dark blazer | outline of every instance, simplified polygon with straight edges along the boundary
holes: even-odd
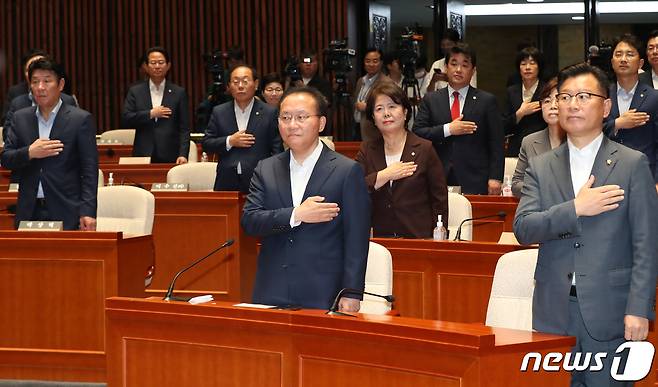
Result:
[[[2,113],[2,117],[0,122],[4,122],[8,119],[6,115],[9,109],[14,98],[26,94],[28,94],[30,90],[27,82],[24,81],[11,86],[7,91],[6,100],[3,107]]]
[[[522,84],[515,84],[507,88],[507,100],[505,109],[503,115],[503,120],[505,131],[505,135],[511,135],[507,152],[507,156],[512,157],[517,157],[520,150],[522,139],[529,134],[539,131],[545,128],[546,124],[543,119],[541,110],[529,115],[525,116],[517,123],[516,120],[516,112],[523,102],[522,93]],[[539,101],[539,95],[544,85],[540,80],[535,92],[532,97],[531,102]]]
[[[512,191],[515,197],[520,197],[522,191],[525,172],[528,166],[528,160],[540,154],[550,151],[551,147],[548,127],[542,131],[531,134],[523,138],[514,174],[512,180]]]
[[[369,142],[362,143],[356,158],[365,171],[366,181],[372,202],[372,218],[373,236],[381,237],[431,238],[435,227],[438,215],[442,215],[443,225],[448,225],[448,193],[442,165],[432,146],[431,142],[421,138],[410,132],[407,136],[401,158],[402,162],[414,161],[417,165],[417,169],[413,175],[393,182],[392,186],[388,183],[376,190],[374,188],[378,172],[387,168],[384,149],[384,139],[380,138]]]
[[[3,133],[3,141],[6,141],[6,137],[9,130],[11,130],[12,124],[12,119],[14,112],[24,108],[31,107],[33,102],[29,94],[25,93],[15,97],[11,101],[6,113],[6,118],[4,122]],[[63,103],[64,104],[77,107],[78,106],[76,100],[71,96],[61,92],[60,97]]]
[[[29,107],[16,111],[13,116],[14,128],[8,135],[2,155],[2,165],[13,170],[20,170],[20,185],[17,205],[16,224],[23,220],[30,220],[34,211],[39,181],[41,181],[49,213],[54,219],[63,221],[65,229],[77,229],[79,225],[79,217],[84,216],[96,217],[98,173],[98,156],[95,137],[96,129],[93,118],[89,112],[69,105],[62,104],[54,122],[49,138],[63,141],[63,150],[59,155],[41,159],[29,159],[29,147],[39,136],[36,107]]]
[[[306,308],[328,309],[339,291],[344,288],[363,290],[369,241],[370,215],[370,203],[362,169],[356,162],[323,146],[322,152],[314,168],[301,201],[311,196],[323,196],[326,202],[338,203],[340,210],[339,215],[330,222],[314,223],[303,223],[294,228],[290,228],[290,220],[293,210],[289,165],[290,161],[290,150],[261,161],[255,169],[249,194],[244,207],[241,224],[246,233],[260,237],[262,244],[258,259],[258,267],[254,284],[253,302],[274,305],[299,305]]]
[[[602,342],[624,337],[624,316],[627,314],[654,319],[658,241],[658,198],[646,157],[641,153],[604,138],[591,171],[595,178],[594,187],[615,183],[624,190],[624,198],[617,209],[594,216],[576,216],[570,170],[569,151],[566,143],[551,151],[530,159],[524,182],[523,195],[519,203],[514,221],[514,233],[521,244],[539,243],[539,252],[535,275],[536,283],[533,300],[533,328],[542,332],[566,334],[569,322],[569,296],[571,284],[571,273],[575,271],[578,302],[584,323],[591,337]]]
[[[650,87],[653,88],[652,71],[651,69],[639,74],[639,81],[641,84],[645,84]]]
[[[248,148],[242,148],[234,147],[226,151],[226,138],[238,130],[234,107],[234,101],[227,102],[214,108],[203,140],[203,150],[208,153],[217,153],[220,160],[217,167],[217,176],[215,182],[214,191],[234,191],[249,192],[249,185],[253,171],[259,161],[282,151],[281,139],[278,131],[277,112],[274,108],[255,98],[246,132],[255,135],[255,144]],[[240,165],[242,174],[238,176],[237,171],[238,161]]]
[[[324,78],[319,75],[321,74],[317,73],[309,82],[307,86],[316,88],[319,92],[320,91],[327,100],[330,105],[332,104],[333,91],[330,82]]]
[[[642,83],[638,83],[629,108],[639,111],[646,112],[650,117],[649,121],[644,125],[630,129],[622,129],[618,130],[615,136],[614,129],[615,119],[620,116],[617,98],[617,85],[616,83],[610,87],[610,98],[612,101],[612,109],[604,124],[604,133],[613,140],[624,145],[642,152],[647,156],[655,182],[658,183],[658,168],[655,167],[658,163],[658,91],[654,90],[652,87]]]
[[[188,115],[188,97],[184,88],[165,80],[165,89],[162,101],[162,105],[170,108],[173,112],[169,118],[160,118],[156,121],[150,118],[150,110],[153,109],[148,80],[144,80],[130,87],[125,100],[122,115],[122,127],[136,129],[133,151],[133,156],[150,156],[153,163],[174,163],[178,157],[188,157],[190,142],[190,123]]]
[[[447,87],[434,92],[428,92],[422,100],[420,107],[414,122],[413,131],[421,137],[431,141],[444,167],[444,174],[447,179],[452,172],[465,194],[488,194],[488,179],[494,179],[502,181],[504,170],[504,132],[495,97],[491,94],[476,88],[469,87],[462,113],[464,121],[472,121],[476,123],[477,129],[474,134],[444,137],[443,125],[452,121],[449,103],[448,91]]]

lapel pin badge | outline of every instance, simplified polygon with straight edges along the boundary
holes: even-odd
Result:
[[[255,115],[259,115],[259,111],[257,111],[256,110]]]
[[[415,156],[415,152],[413,152],[412,151],[411,156]]]
[[[612,160],[608,159],[607,158],[606,163],[609,167],[612,163]]]
[[[640,94],[640,97],[643,98],[644,96],[644,94]]]
[[[475,96],[473,96],[472,99],[475,100],[478,98]]]

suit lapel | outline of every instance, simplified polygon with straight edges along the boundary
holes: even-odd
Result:
[[[440,101],[439,105],[440,111],[440,117],[446,117],[448,121],[446,122],[450,122],[452,121],[451,117],[450,100],[448,93],[448,88],[446,87],[437,91]]]
[[[632,109],[636,109],[641,112],[642,103],[643,104],[646,99],[647,94],[646,89],[648,88],[647,86],[642,84],[643,83],[638,83],[635,91],[629,108]]]
[[[290,169],[289,165],[290,161],[290,150],[288,150],[274,157],[277,159],[274,165],[274,172],[278,188],[277,190],[284,207],[293,207],[291,188],[290,173]]]
[[[612,108],[610,113],[610,117],[619,117],[619,111],[617,95],[617,87],[616,83],[610,87],[610,98],[612,101]]]
[[[330,177],[336,167],[334,161],[336,158],[336,153],[332,151],[323,144],[322,152],[312,172],[304,193],[302,201],[310,196],[318,195],[327,179]]]
[[[594,186],[600,186],[605,185],[610,174],[616,165],[617,161],[616,152],[617,154],[617,145],[604,136],[599,150],[597,153],[592,169],[591,174],[595,176]]]
[[[146,105],[149,110],[153,108],[152,100],[151,98],[149,80],[147,80],[142,83],[142,92],[144,95],[144,101],[146,101]],[[163,98],[163,104],[164,102],[164,96]]]
[[[468,117],[471,112],[475,109],[475,106],[477,102],[477,89],[471,86],[470,86],[468,91],[467,94],[462,111],[462,115],[464,118],[464,120],[468,120],[465,118]]]
[[[164,87],[162,100],[161,105],[164,106],[171,108],[173,107],[173,93],[172,89],[168,86],[168,82],[166,79],[164,82],[163,88]]]
[[[538,155],[546,152],[550,150],[551,150],[550,140],[548,130],[547,131],[546,129],[545,134],[541,139],[537,139],[533,141],[532,145],[536,155]]]
[[[420,143],[416,141],[411,134],[408,134],[405,143],[400,160],[402,162],[411,162],[409,161],[417,162]],[[405,182],[405,179],[401,179],[393,182],[392,187],[392,191],[395,192],[399,188],[400,184]],[[386,167],[385,164],[382,169]]]
[[[254,102],[247,126],[246,132],[254,134],[259,126],[260,128],[260,123],[262,115],[262,111],[263,107],[260,102],[256,99],[254,99]]]
[[[565,200],[571,200],[575,198],[573,190],[572,180],[570,172],[569,155],[567,143],[566,142],[556,149],[553,157],[550,162],[550,166],[555,176],[557,184]]]
[[[62,104],[55,118],[55,120],[51,129],[49,139],[57,139],[61,138],[60,134],[66,127],[70,117],[69,115],[70,111],[70,107],[68,105]]]

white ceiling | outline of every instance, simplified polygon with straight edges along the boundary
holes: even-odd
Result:
[[[432,27],[432,10],[426,6],[433,4],[433,0],[377,0],[378,3],[389,5],[391,9],[391,21],[394,26],[412,25],[416,23],[424,27]],[[466,23],[471,26],[492,25],[522,25],[555,24],[579,24],[583,21],[573,21],[570,15],[514,15],[512,16],[467,16]],[[600,14],[600,23],[655,23],[658,29],[658,13],[628,13],[624,14]],[[464,0],[465,5],[494,4],[527,4],[526,0]],[[560,3],[573,2],[579,0],[546,0],[545,3]],[[624,0],[599,0],[599,3],[618,1]]]

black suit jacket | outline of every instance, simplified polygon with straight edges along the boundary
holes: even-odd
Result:
[[[474,134],[444,137],[443,125],[452,121],[449,103],[448,91],[447,87],[434,92],[430,92],[426,94],[422,101],[414,123],[413,131],[421,137],[432,141],[435,149],[444,166],[445,175],[448,180],[451,172],[465,194],[488,194],[488,179],[494,179],[502,181],[504,170],[504,139],[502,122],[495,97],[491,94],[476,88],[469,87],[462,113],[464,121],[472,121],[476,123],[477,129]]]
[[[255,142],[250,148],[242,148],[234,147],[227,151],[226,146],[227,137],[238,131],[234,108],[234,101],[227,102],[214,108],[203,141],[203,150],[208,153],[215,153],[219,155],[219,160],[214,190],[219,191],[234,191],[249,192],[249,185],[253,171],[259,161],[282,151],[282,143],[279,135],[276,109],[255,98],[246,132],[255,136]],[[242,174],[238,176],[237,169],[239,162]]]
[[[306,308],[328,309],[338,292],[343,288],[363,290],[369,243],[370,213],[370,203],[362,169],[356,162],[323,146],[322,152],[312,172],[301,201],[311,196],[323,196],[326,202],[338,203],[340,210],[339,215],[329,222],[313,223],[303,223],[291,229],[290,220],[293,209],[290,175],[290,150],[261,161],[254,171],[251,188],[244,207],[241,224],[246,233],[260,237],[262,244],[258,258],[258,268],[254,283],[253,302],[274,305],[299,305]]]
[[[544,129],[547,125],[543,119],[541,110],[529,115],[525,116],[517,123],[516,120],[516,113],[523,101],[521,84],[516,84],[507,88],[507,102],[503,117],[504,126],[506,135],[511,135],[507,151],[507,155],[511,157],[518,157],[522,140],[526,136]],[[532,97],[531,102],[539,101],[539,95],[544,85],[543,82],[540,81],[535,92]]]
[[[10,103],[6,113],[6,118],[4,122],[3,135],[3,141],[6,141],[6,137],[9,130],[11,130],[12,124],[13,114],[17,111],[24,108],[31,107],[33,103],[31,97],[28,93],[24,93],[13,98]],[[75,99],[71,96],[61,92],[60,97],[63,103],[64,104],[77,107],[77,103]]]
[[[174,163],[178,157],[188,157],[190,142],[190,132],[188,110],[188,98],[185,89],[166,80],[164,93],[161,105],[171,108],[173,114],[168,118],[150,119],[150,112],[152,105],[148,80],[144,80],[130,87],[125,100],[122,115],[122,121],[124,128],[136,128],[133,150],[133,156],[150,156],[152,161],[158,163]]]
[[[13,85],[8,89],[5,103],[3,107],[2,114],[2,118],[0,122],[5,122],[7,118],[6,115],[9,109],[14,98],[24,94],[28,94],[30,90],[27,82],[24,81],[17,84]]]
[[[652,88],[653,88],[652,71],[650,68],[649,70],[639,74],[639,80],[640,84],[645,84]]]
[[[604,133],[610,138],[615,141],[631,148],[642,152],[647,156],[655,182],[658,183],[658,146],[658,91],[654,90],[653,87],[642,83],[638,83],[630,105],[630,109],[637,109],[637,111],[646,112],[650,117],[649,121],[644,125],[630,129],[621,129],[614,133],[615,119],[620,116],[617,98],[617,85],[616,83],[610,87],[610,98],[612,101],[612,109],[604,124]]]
[[[315,88],[322,93],[327,100],[327,101],[331,106],[333,91],[330,82],[316,73],[316,75],[308,82],[307,86]]]
[[[63,150],[59,155],[40,159],[29,159],[29,147],[39,136],[36,107],[24,108],[14,113],[14,129],[8,135],[2,155],[2,165],[13,170],[20,170],[20,184],[16,216],[17,225],[21,220],[30,220],[34,211],[39,181],[41,181],[49,213],[56,220],[63,220],[65,230],[77,229],[79,225],[79,217],[84,216],[96,217],[98,173],[98,156],[95,138],[96,130],[93,118],[89,112],[69,105],[62,104],[54,122],[49,138],[63,141]]]

